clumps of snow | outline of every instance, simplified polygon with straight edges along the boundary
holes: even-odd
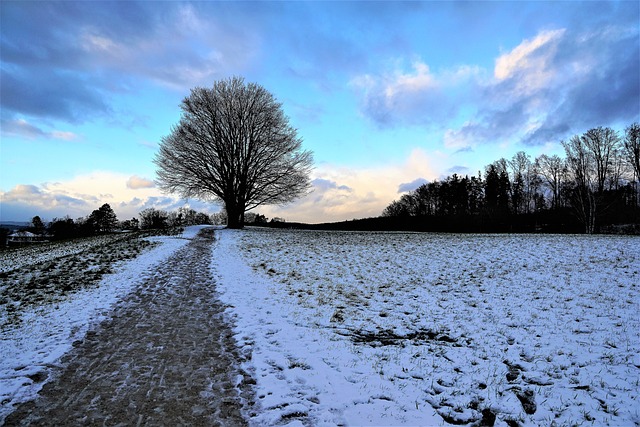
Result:
[[[72,274],[76,285],[73,292],[50,299],[43,298],[38,305],[30,304],[20,310],[20,322],[7,323],[7,319],[0,319],[4,325],[0,330],[0,425],[16,404],[33,399],[48,379],[51,369],[59,366],[61,356],[71,349],[73,342],[83,338],[89,327],[106,319],[113,305],[145,279],[154,269],[188,241],[180,237],[155,236],[145,238],[155,245],[144,245],[147,249],[135,258],[124,260],[112,257],[109,266],[111,273],[102,275],[100,281],[90,286],[82,286],[81,279],[71,268],[58,270],[58,275]],[[81,240],[54,245],[51,254],[38,248],[24,248],[23,256],[32,258],[16,260],[10,269],[3,264],[3,271],[12,271],[32,265],[47,265],[68,257],[93,258],[96,253],[101,253],[106,243],[113,243],[110,238]],[[183,238],[192,238],[197,231],[190,227],[182,234]],[[14,256],[21,251],[10,251]],[[129,238],[120,236],[125,242]],[[114,241],[122,241],[114,236]],[[33,271],[37,275],[42,274],[38,271]],[[86,282],[93,281],[90,276]]]
[[[211,265],[220,277],[218,287],[236,328],[236,337],[244,355],[243,366],[256,380],[257,404],[247,413],[254,425],[432,425],[436,424],[537,425],[594,423],[600,425],[628,425],[640,422],[640,377],[637,360],[640,349],[640,240],[636,237],[601,236],[470,235],[396,233],[324,232],[250,229],[244,231],[220,230]]]
[[[83,246],[84,250],[75,254],[73,250],[61,251],[64,255],[54,258],[48,253],[46,257],[33,257],[33,263],[0,274],[0,328],[4,328],[11,324],[21,322],[22,312],[29,307],[53,304],[66,299],[73,293],[99,284],[103,276],[113,271],[117,264],[125,260],[134,258],[155,243],[141,238],[136,234],[130,234],[123,238],[111,239],[103,239],[103,244],[98,246]],[[19,250],[12,252],[18,257],[23,258],[30,255]],[[58,245],[58,249],[64,249],[63,245]],[[66,245],[73,246],[72,242]],[[47,261],[39,261],[43,258]]]
[[[130,238],[129,234],[123,233],[121,234],[114,234],[95,236],[67,241],[47,243],[40,243],[13,249],[0,251],[0,273],[4,273],[28,266],[49,261],[56,260],[66,256],[75,255],[90,251],[116,242]]]

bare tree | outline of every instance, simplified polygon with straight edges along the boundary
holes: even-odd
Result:
[[[582,135],[582,140],[585,146],[590,153],[593,159],[595,168],[596,190],[597,194],[601,195],[605,188],[605,184],[614,170],[614,162],[617,152],[620,148],[621,140],[617,132],[610,128],[597,127],[589,130]]]
[[[544,183],[552,192],[552,208],[556,210],[559,206],[561,186],[567,171],[565,161],[556,155],[549,156],[544,154],[535,159],[535,168],[538,174],[542,176]]]
[[[521,151],[516,153],[508,163],[511,169],[512,197],[514,205],[514,211],[517,213],[527,213],[531,212],[532,204],[537,184],[536,180],[536,176],[534,172],[534,166],[529,156],[525,152]]]
[[[636,192],[636,197],[638,197],[638,181],[640,181],[640,124],[636,122],[625,128],[625,135],[623,143],[625,155],[627,162],[631,164],[631,169],[633,170],[635,190]]]
[[[569,171],[572,175],[575,185],[572,204],[580,221],[584,224],[586,233],[591,234],[595,232],[596,206],[595,196],[593,191],[595,179],[595,160],[592,154],[580,136],[575,135],[567,142],[562,142],[566,155],[567,164]]]
[[[605,199],[605,185],[609,183],[609,189],[617,187],[617,182],[612,182],[619,180],[620,172],[619,162],[621,146],[621,139],[616,131],[610,128],[597,127],[589,130],[582,135],[572,137],[568,143],[563,143],[567,157],[567,163],[575,181],[575,188],[573,204],[581,221],[585,224],[585,231],[590,234],[596,231],[596,214],[605,210],[609,207]]]
[[[285,204],[306,193],[310,187],[309,175],[312,165],[312,153],[302,149],[301,140],[283,112],[281,104],[262,86],[252,83],[246,84],[242,78],[235,77],[230,79],[217,81],[211,88],[195,88],[181,104],[182,114],[180,121],[162,141],[155,162],[159,169],[157,173],[159,186],[165,191],[178,194],[182,197],[223,201],[227,215],[227,227],[240,229],[243,225],[245,212],[258,206],[272,204]]]

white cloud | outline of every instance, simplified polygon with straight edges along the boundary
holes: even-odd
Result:
[[[407,73],[397,72],[387,83],[384,91],[385,95],[388,99],[391,99],[398,95],[419,91],[423,91],[438,87],[439,83],[434,75],[431,73],[428,65],[418,60],[417,60],[412,63],[413,72]]]
[[[398,186],[398,193],[402,193],[414,191],[415,190],[429,181],[423,178],[418,178],[410,182],[404,183],[403,183]]]
[[[563,28],[541,31],[496,57],[492,69],[483,69],[474,65],[464,65],[442,70],[434,70],[420,60],[413,61],[409,71],[404,71],[400,62],[395,63],[393,72],[360,75],[351,81],[352,86],[360,92],[362,113],[381,126],[423,125],[439,132],[443,129],[441,138],[446,148],[456,149],[487,144],[514,144],[534,145],[556,142],[588,127],[601,124],[614,125],[622,121],[636,121],[638,112],[638,30],[620,26],[610,26],[586,32],[578,32]]]
[[[494,76],[498,84],[504,81],[511,81],[513,95],[519,97],[532,95],[559,84],[558,79],[564,80],[568,77],[558,66],[557,56],[558,46],[565,34],[565,29],[542,31],[535,38],[525,40],[509,52],[498,57],[495,62]]]
[[[151,180],[137,176],[138,175],[133,175],[128,179],[126,184],[128,189],[138,189],[151,188],[155,187],[155,183]]]
[[[49,219],[68,215],[74,218],[86,216],[106,202],[110,205],[120,219],[134,217],[143,209],[150,207],[161,209],[172,210],[185,205],[185,201],[163,194],[156,188],[149,186],[150,181],[139,177],[106,171],[96,171],[89,174],[79,176],[67,181],[42,183],[38,185],[18,185],[6,192],[0,192],[0,200],[2,204],[2,220],[27,220],[36,215]],[[192,206],[197,206],[200,210],[214,212],[219,210],[218,206],[211,204],[192,202]]]
[[[127,48],[115,41],[105,36],[97,34],[96,29],[85,29],[80,36],[82,48],[86,51],[102,55],[106,55],[118,57],[123,57],[125,55]]]
[[[400,123],[437,123],[456,116],[461,104],[460,98],[468,99],[484,78],[482,69],[476,66],[462,65],[434,72],[430,68],[428,64],[416,58],[412,63],[409,71],[404,71],[401,63],[396,63],[392,71],[377,75],[363,74],[352,79],[350,85],[362,94],[362,111],[380,125]]]
[[[551,53],[547,50],[543,50],[542,48],[556,43],[565,33],[564,29],[552,30],[542,32],[532,39],[526,39],[509,52],[498,57],[495,62],[494,77],[499,80],[504,80],[515,76],[519,71],[524,70],[535,72],[543,71],[547,68]]]

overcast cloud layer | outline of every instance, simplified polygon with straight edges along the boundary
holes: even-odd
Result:
[[[261,84],[276,95],[318,163],[313,175],[314,192],[291,206],[260,209],[266,213],[300,221],[325,221],[377,215],[400,193],[453,172],[475,174],[489,162],[524,149],[533,156],[547,150],[558,150],[560,141],[595,126],[611,126],[619,130],[640,118],[640,7],[638,2],[334,2],[32,2],[2,1],[1,8],[0,128],[2,135],[0,185],[0,220],[25,220],[36,214],[49,217],[85,215],[103,203],[110,202],[120,217],[129,217],[148,205],[168,209],[186,203],[155,189],[153,158],[159,140],[179,118],[178,104],[194,85],[210,85],[214,80],[238,74]],[[220,206],[189,201],[191,205],[216,212]]]

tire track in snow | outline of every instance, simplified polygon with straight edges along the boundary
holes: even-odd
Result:
[[[223,306],[217,298],[215,284],[209,270],[213,229],[204,229],[192,242],[174,254],[133,292],[114,308],[110,319],[88,333],[62,361],[65,367],[44,386],[36,400],[22,404],[5,421],[6,425],[221,425],[229,426],[247,425],[241,414],[243,402],[253,401],[248,390],[240,391],[239,385],[249,377],[238,369],[238,355],[230,326],[224,321]]]

